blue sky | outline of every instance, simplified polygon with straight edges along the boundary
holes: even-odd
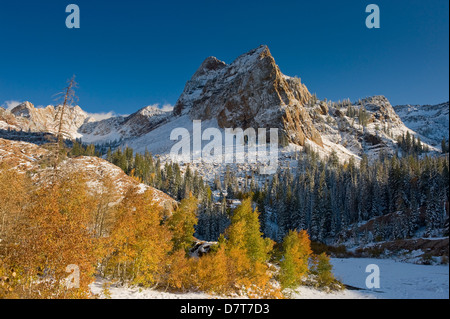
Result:
[[[221,0],[160,1],[140,0],[118,1],[94,0],[19,0],[11,1],[1,0],[0,5],[0,105],[7,101],[29,101],[36,105],[54,104],[52,96],[65,86],[65,80],[75,74],[79,83],[78,93],[80,106],[88,112],[107,112],[112,110],[119,114],[129,114],[144,106],[154,104],[174,104],[188,80],[206,57],[213,56],[230,63],[238,56],[262,44],[268,45],[283,74],[300,77],[310,90],[321,98],[336,100],[347,98],[352,100],[378,94],[384,95],[394,104],[433,104],[449,100],[449,0],[418,1],[414,0],[267,1]],[[81,12],[81,29],[67,29],[65,7],[71,3],[79,5]],[[381,12],[381,29],[367,29],[365,7],[371,3],[379,5]]]

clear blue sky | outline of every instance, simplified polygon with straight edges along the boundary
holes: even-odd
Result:
[[[112,110],[120,114],[129,114],[144,106],[152,104],[174,104],[187,81],[206,57],[213,56],[230,63],[238,56],[262,44],[267,44],[284,74],[300,77],[310,90],[322,98],[337,100],[347,98],[354,99],[381,94],[387,96],[393,104],[431,104],[447,101],[449,97],[449,0],[374,0],[246,1],[242,0],[172,1],[132,0],[125,1],[87,0],[19,0],[11,1],[1,0],[0,5],[0,105],[7,101],[30,101],[36,105],[53,104],[52,95],[64,87],[66,79],[75,74],[80,86],[77,91],[80,106],[89,112],[106,112]],[[71,3],[79,4],[81,12],[81,29],[67,29],[65,7]],[[367,29],[365,7],[371,3],[378,4],[381,10],[381,29]]]

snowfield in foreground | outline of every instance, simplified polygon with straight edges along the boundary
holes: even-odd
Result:
[[[356,291],[362,294],[372,296],[376,298],[391,299],[449,299],[449,265],[444,265],[430,266],[399,262],[389,259],[351,258],[349,259],[331,259],[334,273],[337,279],[346,284],[354,287],[366,289],[365,282],[367,277],[370,273],[365,272],[367,265],[371,264],[375,264],[379,267],[380,273],[380,288],[372,290],[362,290]]]
[[[347,259],[331,259],[335,276],[343,283],[362,290],[346,290],[332,293],[328,293],[307,287],[301,287],[291,294],[291,298],[298,299],[371,299],[375,298],[390,299],[449,299],[449,266],[431,266],[403,263],[388,259],[351,258]],[[201,293],[172,293],[134,287],[120,287],[112,285],[109,290],[111,299],[213,299],[222,297]],[[369,264],[376,264],[380,270],[380,288],[372,290],[366,289],[365,282],[369,273],[364,272]],[[91,285],[91,289],[94,294],[99,294],[103,299],[102,288],[104,281],[98,280]]]

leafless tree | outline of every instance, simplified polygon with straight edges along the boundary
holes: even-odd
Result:
[[[55,121],[57,129],[56,134],[56,156],[54,164],[54,169],[58,165],[61,153],[64,147],[64,134],[68,135],[69,133],[64,129],[70,126],[70,122],[67,118],[67,111],[74,106],[74,104],[79,100],[75,94],[75,88],[77,88],[77,84],[75,81],[75,75],[67,81],[67,86],[60,92],[55,95],[57,100],[63,101],[56,109],[55,117]]]

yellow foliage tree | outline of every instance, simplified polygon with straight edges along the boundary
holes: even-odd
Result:
[[[324,253],[320,253],[322,254],[312,256],[311,259],[312,266],[310,272],[316,276],[317,286],[320,287],[330,287],[333,283],[337,283],[337,282],[332,272],[332,267],[329,256]]]
[[[308,261],[312,253],[309,236],[305,229],[299,232],[290,230],[284,239],[283,244],[283,259],[281,262],[280,273],[279,277],[282,288],[293,288],[301,284],[301,280],[308,273]]]
[[[161,224],[162,214],[162,209],[156,201],[152,191],[148,190],[142,194],[138,193],[137,189],[132,189],[120,204],[117,210],[117,220],[112,229],[109,245],[109,255],[106,261],[105,273],[124,281],[149,286],[159,282],[164,270],[168,252],[172,250],[171,239],[171,235],[167,227]]]
[[[267,265],[268,255],[273,247],[273,242],[269,239],[264,239],[260,227],[258,215],[258,211],[252,209],[252,203],[250,198],[245,198],[240,206],[236,208],[231,219],[231,224],[226,231],[228,238],[226,244],[226,248],[228,260],[228,269],[229,279],[234,287],[243,293],[247,293],[251,291],[258,291],[258,293],[265,291],[270,282],[271,278]]]
[[[11,238],[14,226],[21,217],[24,208],[30,201],[31,185],[31,181],[26,174],[20,173],[10,166],[0,162],[0,257],[4,258],[7,253],[8,248],[11,244]]]
[[[174,250],[184,250],[186,253],[193,244],[195,230],[195,226],[198,221],[197,217],[198,203],[197,199],[191,195],[190,197],[183,199],[178,207],[168,221],[168,226],[173,236],[172,240],[173,242]]]
[[[197,262],[196,261],[195,273],[197,280],[197,285],[200,290],[211,293],[222,294],[226,294],[230,289],[230,284],[228,270],[228,265],[229,259],[228,259],[225,251],[225,247],[220,247],[216,252],[208,254],[199,258]]]
[[[25,298],[88,298],[90,294],[88,285],[93,281],[93,276],[98,258],[95,241],[92,236],[89,229],[91,218],[90,208],[94,199],[86,192],[86,182],[83,176],[77,174],[73,174],[64,178],[54,179],[52,184],[41,186],[32,193],[29,204],[23,207],[23,212],[14,227],[13,245],[6,259],[9,265],[20,275]],[[79,281],[74,283],[76,287],[68,289],[66,280],[69,274],[66,270],[69,265],[74,265],[79,271]]]

